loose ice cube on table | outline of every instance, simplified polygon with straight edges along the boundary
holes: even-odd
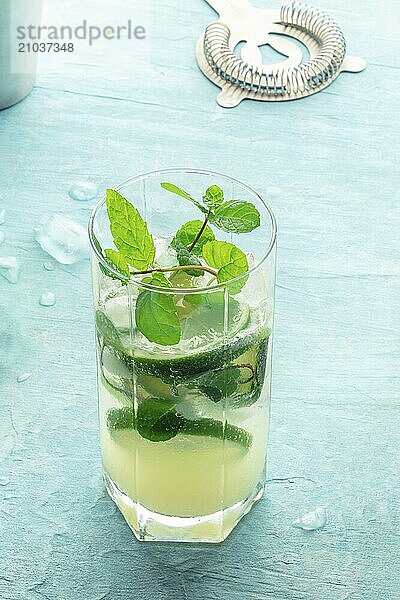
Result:
[[[292,524],[293,526],[304,530],[309,531],[317,530],[322,528],[326,525],[327,521],[327,511],[325,507],[319,507],[312,511],[307,513],[302,516],[296,520]]]
[[[88,237],[85,228],[68,217],[61,214],[56,214],[49,216],[44,216],[41,221],[39,226],[36,230],[35,238],[45,252],[49,254],[59,262],[63,264],[73,264],[85,259],[88,255]]]
[[[16,284],[19,278],[20,266],[19,260],[15,257],[0,257],[0,274],[11,283]]]

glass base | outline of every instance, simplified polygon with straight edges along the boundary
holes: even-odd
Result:
[[[243,516],[247,514],[255,503],[262,498],[264,491],[264,485],[259,484],[250,496],[232,506],[208,515],[185,518],[168,516],[151,511],[131,499],[122,492],[105,472],[104,479],[108,494],[118,507],[138,541],[188,542],[219,543],[225,540]]]

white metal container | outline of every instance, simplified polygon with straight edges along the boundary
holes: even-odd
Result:
[[[0,0],[0,110],[9,107],[20,101],[30,93],[35,82],[37,63],[37,52],[19,52],[19,44],[17,28],[32,25],[36,26],[40,25],[42,8],[42,0]]]

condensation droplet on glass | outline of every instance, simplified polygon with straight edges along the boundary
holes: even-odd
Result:
[[[78,181],[72,185],[69,191],[69,195],[74,201],[84,202],[92,200],[98,196],[99,190],[98,186],[94,183],[90,181]]]
[[[55,268],[53,263],[49,262],[45,262],[44,261],[43,266],[46,271],[53,271]]]
[[[56,297],[54,293],[49,291],[47,291],[43,293],[42,294],[39,301],[40,305],[47,307],[50,307],[55,305],[56,301]]]
[[[25,372],[27,373],[23,373],[17,377],[17,382],[20,383],[24,382],[29,379],[32,375],[32,373],[30,372]]]
[[[0,225],[4,224],[5,222],[5,216],[6,212],[5,209],[0,209]]]

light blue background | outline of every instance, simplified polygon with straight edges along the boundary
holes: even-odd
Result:
[[[398,124],[398,1],[318,0],[318,5],[331,11],[344,29],[351,53],[368,59],[368,70],[359,75],[342,75],[329,89],[308,99],[289,103],[246,103],[228,112],[215,104],[216,88],[198,72],[194,57],[195,41],[214,14],[203,0],[152,2],[136,0],[134,8],[123,0],[59,1],[46,5],[45,23],[57,18],[66,24],[86,18],[98,23],[124,23],[129,17],[148,28],[148,42],[134,44],[134,58],[125,45],[80,47],[74,55],[43,57],[36,89],[24,102],[0,114],[0,205],[7,208],[6,241],[0,248],[0,256],[17,255],[23,263],[20,282],[13,286],[0,277],[0,299],[7,311],[13,338],[1,365],[0,429],[0,600],[129,600],[133,599],[214,600],[397,600],[400,595],[399,422],[399,312],[400,306]],[[89,262],[45,272],[42,264],[48,258],[34,241],[32,229],[45,212],[62,212],[85,224],[90,207],[73,202],[66,193],[73,182],[89,176],[103,188],[146,170],[176,165],[204,167],[232,174],[254,186],[269,199],[279,222],[278,290],[272,422],[267,495],[222,546],[139,545],[103,490],[100,475],[95,389],[95,372]],[[328,506],[329,522],[321,532],[305,533],[290,526],[294,518],[319,504]],[[39,307],[39,295],[48,288],[58,295],[54,308]],[[34,375],[19,385],[16,376],[30,370]],[[257,0],[258,6],[277,7],[280,3]],[[8,325],[3,312],[1,327]]]

